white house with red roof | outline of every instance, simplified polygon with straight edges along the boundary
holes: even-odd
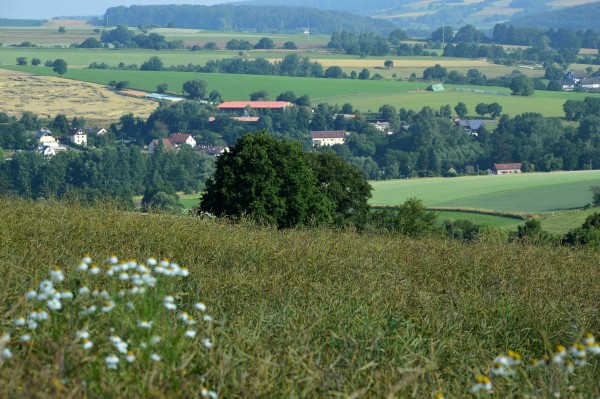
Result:
[[[183,144],[187,144],[193,148],[196,146],[196,142],[194,138],[193,138],[191,134],[187,134],[178,133],[174,134],[171,134],[168,139],[173,146],[178,147]]]
[[[313,147],[320,146],[332,146],[338,144],[344,144],[346,137],[346,132],[342,130],[338,130],[336,131],[311,131],[310,135]]]

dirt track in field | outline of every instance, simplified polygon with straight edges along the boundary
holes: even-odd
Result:
[[[159,103],[149,100],[136,98],[119,95],[102,85],[65,79],[57,77],[39,76],[21,72],[0,69],[0,90],[3,94],[0,98],[0,111],[12,115],[20,116],[24,111],[30,111],[42,118],[53,118],[58,114],[64,114],[70,119],[75,116],[82,116],[89,120],[102,121],[116,121],[123,115],[130,113],[146,119]]]

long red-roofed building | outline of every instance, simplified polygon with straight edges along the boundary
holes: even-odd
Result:
[[[224,102],[217,107],[220,110],[227,112],[244,110],[247,107],[257,110],[267,110],[265,109],[281,111],[287,107],[292,105],[292,103],[284,101],[227,101],[229,102]]]

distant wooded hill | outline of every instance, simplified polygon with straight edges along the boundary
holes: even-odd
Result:
[[[509,25],[545,28],[563,28],[577,30],[593,29],[597,31],[600,26],[599,17],[600,19],[600,2],[593,3],[570,7],[552,11],[528,15],[511,20]]]
[[[307,28],[309,24],[311,33],[331,34],[334,30],[346,30],[354,32],[374,32],[386,34],[395,28],[394,23],[337,11],[329,11],[303,7],[235,5],[224,4],[211,6],[189,5],[159,5],[120,7],[109,8],[106,12],[108,19],[113,25],[122,24],[133,26],[142,24],[169,27],[229,31],[242,31],[255,30],[261,32],[298,32]]]
[[[474,1],[468,0],[374,0],[370,1],[358,0],[250,0],[243,4],[264,5],[279,5],[313,7],[321,9],[342,11],[379,18],[388,21],[392,21],[404,29],[430,31],[442,25],[457,26],[471,24],[479,28],[490,27],[497,23],[506,22],[513,18],[564,8],[572,4],[571,0],[513,0],[509,1],[483,0]],[[562,27],[574,27],[563,24],[578,20],[569,18],[562,21],[560,15],[556,21],[563,22]],[[527,21],[542,22],[543,18],[533,17]],[[598,16],[597,10],[595,14],[591,13],[586,16],[588,20],[592,20],[593,16]],[[536,24],[536,26],[550,28],[549,24]],[[580,0],[579,3],[584,2],[590,3],[595,0]],[[598,28],[597,22],[595,28]]]

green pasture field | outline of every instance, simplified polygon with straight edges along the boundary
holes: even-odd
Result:
[[[46,20],[40,20],[18,19],[10,19],[0,18],[0,30],[9,27],[27,27],[31,28],[35,26],[39,26],[43,24]]]
[[[453,221],[461,219],[464,220],[468,220],[473,223],[479,225],[488,225],[511,229],[516,229],[516,226],[525,222],[519,219],[506,217],[466,212],[442,211],[438,211],[438,222],[442,223],[447,220]]]
[[[493,175],[453,178],[429,178],[377,181],[371,182],[373,190],[372,204],[393,205],[402,204],[407,198],[414,197],[421,199],[427,206],[461,208],[470,208],[545,214],[554,212],[580,208],[591,202],[590,185],[600,184],[600,171],[555,172],[549,173],[527,173],[516,175]]]
[[[503,108],[503,114],[516,115],[525,112],[537,112],[550,117],[564,117],[562,106],[567,99],[582,100],[591,94],[577,93],[537,91],[533,96],[527,97],[452,91],[452,90],[436,93],[424,91],[429,83],[413,82],[303,78],[254,75],[214,74],[174,72],[149,72],[118,70],[94,70],[70,68],[65,75],[65,78],[102,84],[106,84],[110,81],[130,81],[130,88],[153,92],[159,83],[168,82],[170,93],[181,94],[184,82],[194,79],[201,79],[207,81],[209,90],[218,90],[225,100],[241,100],[248,99],[250,93],[260,90],[267,90],[272,100],[279,94],[290,90],[299,95],[308,94],[314,104],[321,102],[340,105],[350,103],[363,112],[376,112],[384,104],[416,110],[429,106],[435,109],[447,104],[453,106],[460,101],[464,102],[473,116],[476,104],[483,102],[487,103],[498,102]],[[42,75],[55,75],[49,67],[28,67],[5,66],[9,69],[24,71]],[[469,89],[494,90],[508,93],[507,88],[467,86],[463,86]],[[462,86],[446,85],[450,89]]]
[[[50,46],[67,47],[74,43],[78,44],[91,37],[100,38],[100,34],[92,31],[98,27],[88,25],[86,26],[65,26],[66,33],[62,34],[58,33],[58,26],[22,27],[13,26],[7,27],[0,26],[0,42],[5,47],[12,44],[19,44],[27,41],[40,46]]]

